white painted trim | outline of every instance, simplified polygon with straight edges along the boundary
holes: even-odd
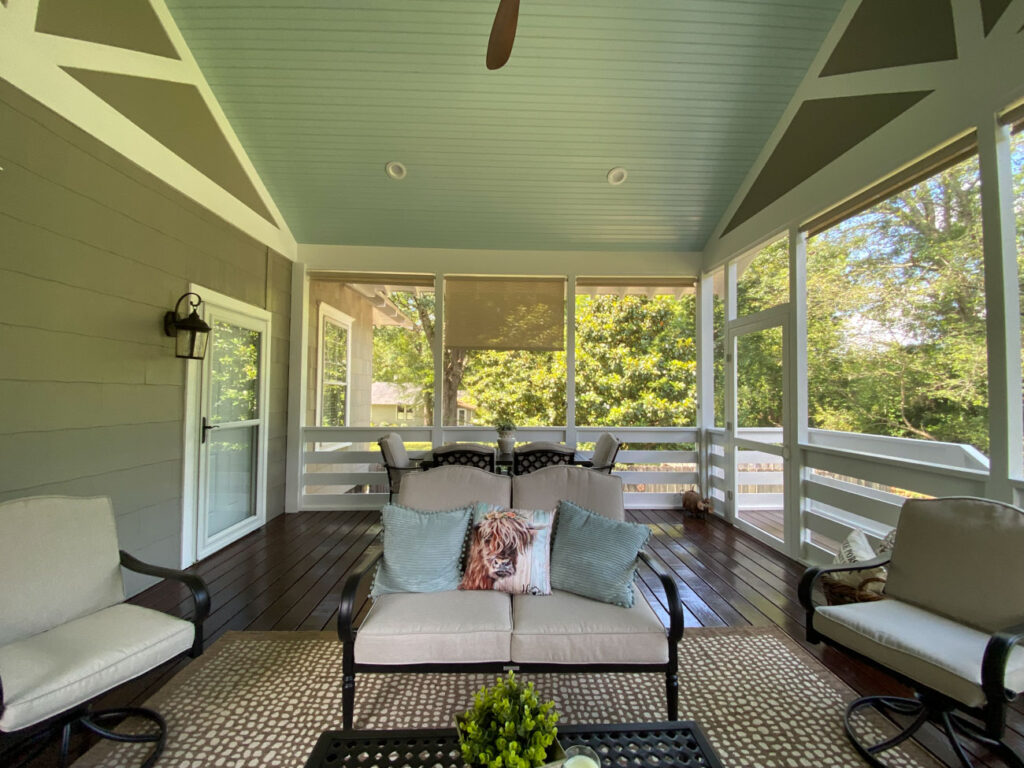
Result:
[[[208,374],[208,367],[197,361],[192,362],[186,374],[186,407],[184,427],[182,518],[182,566],[186,567],[266,523],[266,500],[270,367],[272,316],[270,312],[196,284],[190,284],[189,290],[198,294],[206,305],[204,320],[217,312],[228,315],[231,321],[261,332],[260,367],[260,389],[258,397],[259,418],[252,422],[260,425],[257,447],[255,488],[256,502],[256,516],[222,532],[204,545],[199,511],[201,488],[205,480],[200,461],[200,419],[203,406],[200,395],[204,376]],[[185,550],[187,540],[190,549]]]
[[[185,394],[182,457],[182,525],[180,567],[187,568],[196,562],[196,515],[198,492],[198,453],[195,447],[198,439],[197,430],[200,420],[199,390],[201,385],[200,377],[203,363],[193,360],[186,360],[185,377]]]
[[[425,265],[429,265],[428,271],[437,274],[509,274],[510,265],[515,265],[514,274],[539,276],[577,274],[602,276],[615,275],[662,277],[668,276],[695,277],[700,273],[702,254],[698,252],[548,251],[456,249],[299,244],[297,258],[313,270],[337,270],[423,274]]]
[[[232,129],[166,7],[164,0],[153,0],[152,6],[182,60],[124,51],[87,41],[75,41],[34,31],[38,0],[12,0],[0,26],[0,76],[15,86],[144,169],[252,237],[294,260],[298,249],[292,235]],[[273,219],[271,223],[183,160],[64,71],[59,66],[70,65],[193,84],[197,87],[214,119]]]
[[[352,328],[355,319],[325,302],[319,300],[318,304],[317,329],[317,369],[315,416],[315,426],[321,426],[322,410],[324,360],[323,355],[324,349],[323,344],[324,324],[329,321],[340,327],[345,328],[347,333],[346,356],[346,382],[344,426],[349,426],[350,420],[349,416],[351,396],[351,362]]]
[[[1012,2],[988,37],[981,37],[981,24],[976,20],[977,4],[954,2],[959,59],[954,62],[940,62],[887,69],[876,74],[858,73],[822,78],[817,77],[861,0],[848,0],[781,119],[704,247],[704,269],[709,272],[764,238],[767,232],[778,232],[792,221],[804,222],[930,154],[936,149],[978,127],[978,116],[997,112],[1024,97],[1024,51],[1017,31],[1024,22],[1024,3]],[[885,84],[881,91],[919,90],[921,83],[934,82],[934,91],[923,100],[728,233],[722,234],[797,111],[806,98],[852,95],[869,83]]]

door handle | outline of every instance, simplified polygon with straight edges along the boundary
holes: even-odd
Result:
[[[220,428],[219,425],[212,425],[208,424],[206,416],[202,416],[201,443],[205,443],[207,439],[207,435],[210,430],[216,429]]]

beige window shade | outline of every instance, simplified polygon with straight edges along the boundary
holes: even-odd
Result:
[[[816,217],[805,224],[802,229],[810,237],[834,226],[844,220],[852,217],[938,173],[968,158],[977,152],[977,134],[972,132],[895,174]]]
[[[445,345],[450,348],[505,350],[564,350],[565,308],[565,278],[491,278],[454,276],[446,278],[444,299]]]

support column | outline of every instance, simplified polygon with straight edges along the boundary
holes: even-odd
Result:
[[[436,273],[434,280],[435,302],[434,335],[434,384],[432,446],[436,448],[443,444],[443,400],[444,366],[444,279],[441,273]]]
[[[1010,154],[1011,146],[1010,129],[997,123],[994,115],[988,115],[978,126],[978,137],[983,225],[983,246],[986,300],[989,397],[990,474],[986,494],[990,498],[1013,502],[1013,489],[1010,478],[1022,475],[1022,402],[1020,339],[1020,312],[1016,256],[1014,200]]]
[[[696,322],[695,326],[696,346],[696,370],[697,404],[696,422],[698,438],[697,450],[698,458],[698,480],[703,497],[711,495],[710,444],[710,437],[708,430],[714,427],[715,410],[714,403],[714,334],[713,305],[714,289],[713,276],[709,274],[701,274],[696,286]]]
[[[789,557],[803,561],[803,488],[806,471],[802,446],[808,443],[807,309],[806,235],[795,226],[789,229],[789,301],[786,326],[784,357],[784,441],[785,535]]]
[[[575,446],[577,442],[577,433],[575,401],[576,396],[575,361],[575,310],[576,274],[568,274],[566,285],[566,334],[565,338],[566,378],[566,410],[565,417],[566,427],[565,440],[567,445]]]
[[[289,366],[286,466],[285,513],[294,513],[300,511],[302,494],[302,480],[305,446],[302,435],[307,405],[306,397],[308,312],[308,282],[306,264],[296,261],[292,267]]]

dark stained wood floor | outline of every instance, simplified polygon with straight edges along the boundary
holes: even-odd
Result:
[[[379,516],[377,512],[310,512],[277,517],[261,529],[191,568],[206,580],[211,592],[213,609],[205,625],[207,645],[228,630],[333,630],[340,590],[349,572],[378,549]],[[686,626],[779,626],[855,690],[862,693],[907,693],[894,679],[833,649],[804,642],[804,617],[795,592],[804,567],[717,519],[692,519],[674,511],[633,511],[631,518],[652,528],[651,549],[676,579],[684,608]],[[189,661],[185,660],[170,664],[116,690],[97,702],[97,707],[139,705]],[[185,616],[192,605],[186,589],[176,583],[162,582],[132,599],[133,603]],[[665,596],[657,579],[648,569],[641,573],[641,588],[666,622]],[[1018,708],[1011,713],[1009,742],[1024,755],[1024,716]],[[1003,763],[979,748],[978,765],[1001,767]],[[53,749],[32,763],[33,768],[56,764]],[[935,734],[926,739],[928,747],[949,755]],[[87,746],[81,738],[75,750],[82,751]]]

